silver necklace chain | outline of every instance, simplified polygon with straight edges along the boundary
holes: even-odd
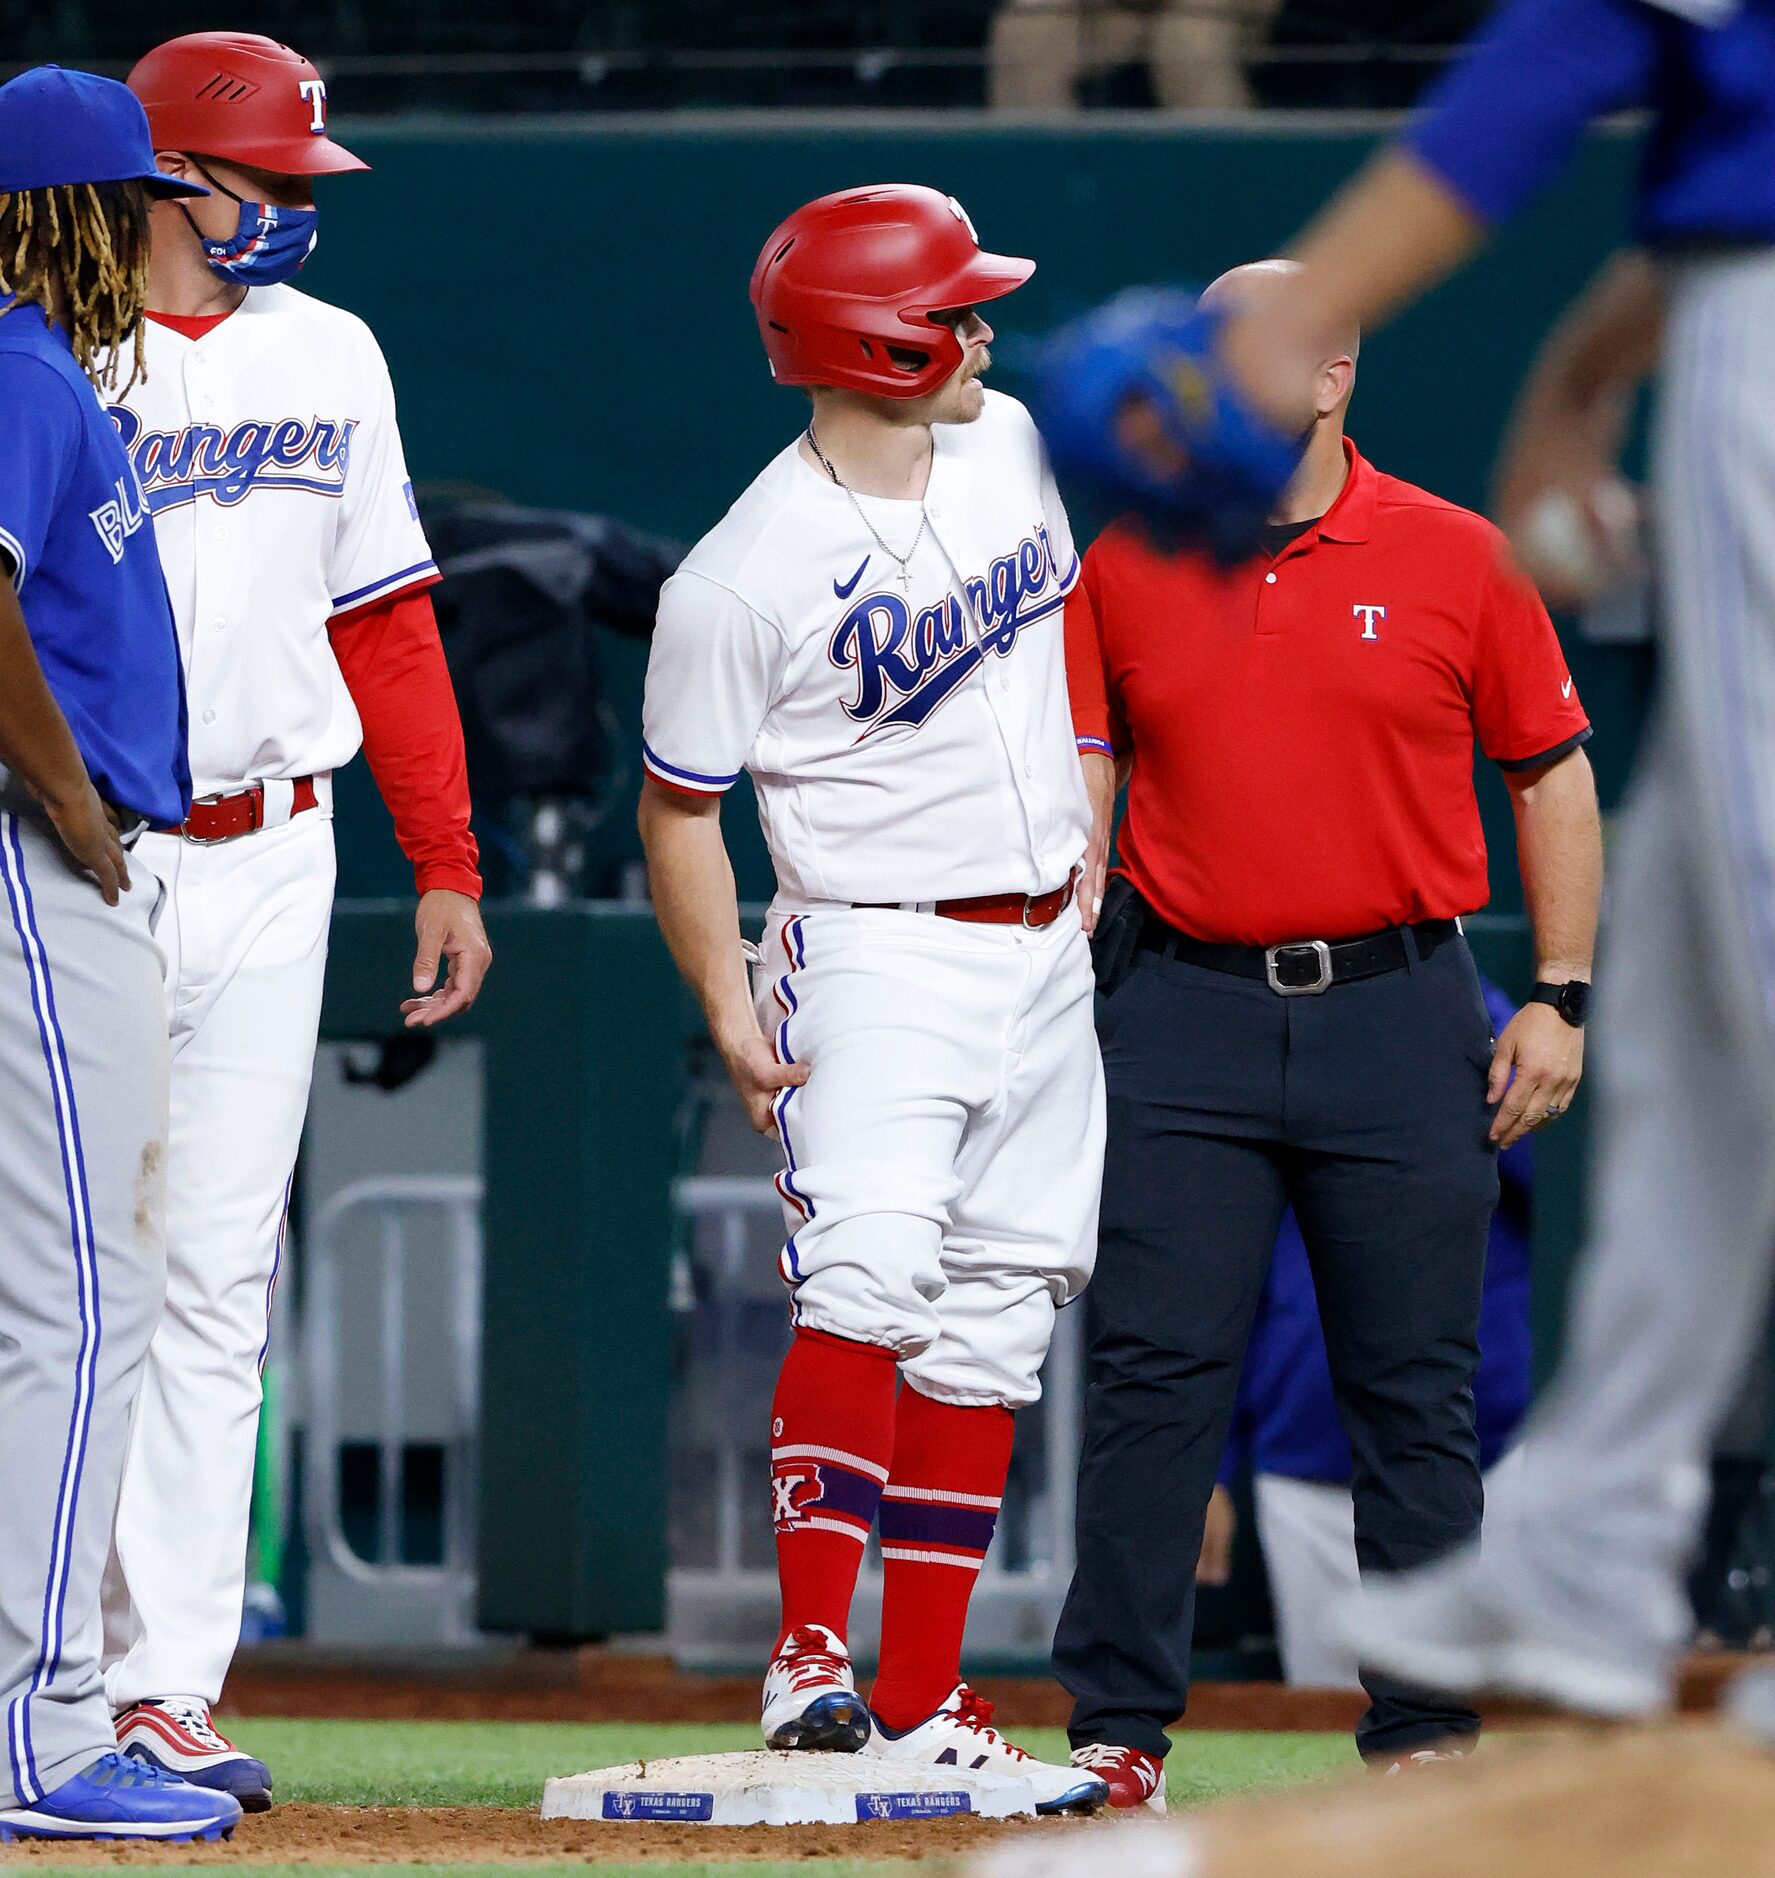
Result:
[[[920,519],[918,529],[905,555],[899,554],[888,544],[865,512],[855,491],[844,480],[823,450],[810,419],[806,435],[814,455],[831,480],[846,493],[859,519],[880,548],[899,568],[898,578],[903,588],[909,588],[911,581],[909,565],[922,540],[928,524],[928,517],[923,498],[919,500]]]

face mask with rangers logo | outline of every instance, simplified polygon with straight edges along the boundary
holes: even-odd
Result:
[[[312,208],[296,208],[249,200],[239,195],[198,162],[197,167],[212,189],[239,204],[238,226],[233,236],[220,240],[205,236],[187,210],[186,218],[198,236],[210,268],[218,277],[246,287],[281,284],[295,277],[312,253],[318,241],[318,212]]]

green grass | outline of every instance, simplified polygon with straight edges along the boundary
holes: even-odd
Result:
[[[271,1765],[279,1798],[337,1804],[535,1806],[548,1776],[586,1771],[637,1759],[756,1747],[756,1728],[745,1725],[709,1725],[328,1721],[261,1718],[229,1723],[235,1741]],[[1342,1734],[1214,1733],[1181,1733],[1167,1767],[1173,1804],[1192,1804],[1247,1788],[1291,1784],[1353,1763],[1353,1748]],[[1057,1730],[1017,1731],[1018,1744],[1043,1757],[1065,1758],[1065,1739]]]

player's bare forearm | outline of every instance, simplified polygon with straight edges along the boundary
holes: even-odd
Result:
[[[1084,875],[1080,897],[1082,927],[1087,934],[1094,933],[1105,889],[1108,856],[1112,838],[1118,773],[1115,760],[1097,751],[1080,751],[1080,761],[1091,812],[1091,826],[1084,864]]]
[[[1519,868],[1535,946],[1537,980],[1551,983],[1590,978],[1602,882],[1602,842],[1594,778],[1581,748],[1541,770],[1505,773],[1516,818]],[[1584,1034],[1547,1004],[1525,1004],[1498,1039],[1487,1096],[1496,1109],[1490,1135],[1503,1148],[1567,1109],[1583,1073]]]
[[[806,1066],[780,1065],[755,1016],[743,952],[735,881],[721,831],[719,797],[680,795],[649,778],[643,785],[638,816],[654,905],[663,936],[683,977],[699,1000],[712,1037],[757,1129],[771,1128],[771,1105],[779,1090],[806,1080]]]
[[[129,886],[128,868],[117,832],[97,794],[66,719],[42,671],[18,598],[10,583],[11,564],[0,555],[0,764],[17,776],[44,809],[69,852],[96,883],[107,902],[114,905]]]
[[[1516,823],[1519,868],[1535,947],[1537,978],[1549,982],[1590,977],[1602,887],[1603,861],[1600,818],[1593,772],[1581,747],[1543,770],[1505,772]]]
[[[647,859],[652,896],[661,931],[682,975],[700,1001],[715,1044],[726,1054],[729,1045],[758,1030],[744,964],[735,881],[721,832],[719,798],[679,796],[649,779],[643,787],[637,822]]]
[[[1637,390],[1656,367],[1666,310],[1664,281],[1650,255],[1632,249],[1612,256],[1547,337],[1516,401],[1494,475],[1491,512],[1512,539],[1519,558],[1551,604],[1580,605],[1602,577],[1581,575],[1583,557],[1557,551],[1559,536],[1551,533],[1549,500],[1579,522],[1600,570],[1623,558],[1631,544],[1635,505],[1617,470]]]
[[[1545,338],[1517,402],[1517,415],[1536,409],[1586,418],[1600,401],[1639,387],[1656,368],[1665,320],[1666,294],[1662,275],[1652,257],[1642,249],[1619,250],[1607,260]]]
[[[1485,238],[1485,228],[1460,199],[1426,167],[1402,150],[1387,150],[1376,156],[1335,196],[1290,246],[1290,254],[1304,264],[1326,333],[1333,337],[1351,322],[1367,330],[1383,323],[1447,276],[1476,251]]]
[[[0,759],[47,808],[72,799],[90,782],[70,728],[44,676],[17,597],[8,581],[0,581]]]
[[[1250,310],[1228,320],[1223,337],[1224,357],[1259,406],[1287,423],[1297,423],[1301,388],[1352,327],[1366,330],[1385,322],[1459,266],[1484,240],[1484,226],[1443,183],[1409,154],[1392,149],[1374,158],[1298,236],[1288,251],[1304,265],[1292,292],[1263,295]]]

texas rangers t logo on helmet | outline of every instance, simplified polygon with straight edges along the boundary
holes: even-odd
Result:
[[[312,113],[309,128],[312,134],[325,135],[326,87],[324,81],[317,79],[301,81],[298,88],[302,99],[310,104]]]

